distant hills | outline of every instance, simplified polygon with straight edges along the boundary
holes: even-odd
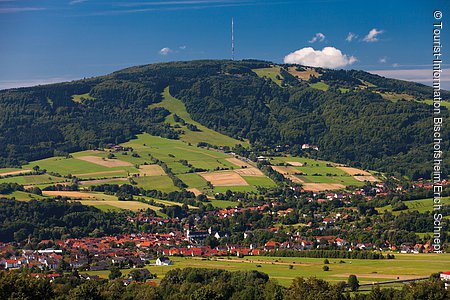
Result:
[[[327,160],[414,178],[429,177],[431,166],[432,133],[431,106],[432,88],[421,84],[386,78],[361,71],[334,70],[301,66],[281,65],[255,60],[233,61],[204,60],[199,61],[163,63],[128,68],[105,76],[49,85],[0,91],[0,166],[18,166],[29,161],[97,147],[109,143],[117,144],[129,140],[137,134],[144,132],[172,139],[187,137],[194,142],[205,142],[212,145],[229,146],[237,142],[258,152],[271,153],[276,146],[283,146],[293,154],[301,154],[303,143],[318,145],[319,151],[310,154]],[[443,134],[443,149],[449,151],[450,132],[446,128]],[[443,92],[444,106],[450,106],[450,92]],[[185,122],[182,127],[173,122],[174,118],[180,118]],[[220,132],[220,138],[210,134],[210,130]],[[448,110],[444,108],[443,115],[448,117]],[[171,96],[182,101],[176,102]]]

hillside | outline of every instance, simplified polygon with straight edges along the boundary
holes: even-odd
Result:
[[[15,167],[36,160],[104,146],[109,143],[117,144],[126,142],[143,132],[171,139],[178,139],[195,144],[202,142],[218,146],[232,146],[237,143],[244,145],[251,144],[254,151],[269,151],[278,145],[287,145],[291,154],[302,154],[301,145],[307,143],[317,145],[321,150],[314,154],[323,159],[363,168],[416,177],[429,177],[431,134],[430,102],[431,88],[420,84],[385,78],[361,71],[331,70],[298,66],[275,65],[269,62],[248,60],[244,61],[198,61],[155,64],[129,68],[104,76],[65,83],[0,91],[0,167]],[[445,150],[449,149],[449,130],[445,129],[443,136]],[[449,100],[450,94],[444,91],[443,98]]]

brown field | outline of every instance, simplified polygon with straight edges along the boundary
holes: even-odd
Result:
[[[375,182],[379,181],[378,179],[371,175],[369,176],[353,176],[356,180],[364,182],[362,181],[365,181]]]
[[[300,173],[300,171],[294,168],[287,166],[272,166],[272,169],[278,172],[283,175],[292,175],[298,173]]]
[[[358,174],[367,176],[371,176],[371,174],[370,173],[363,170],[358,169],[356,168],[340,166],[336,166],[337,168],[342,170],[347,173],[353,176],[354,175]]]
[[[79,177],[83,176],[89,176],[102,175],[106,175],[118,173],[125,172],[125,170],[113,170],[111,171],[94,172],[90,173],[74,174],[72,175],[75,176]]]
[[[0,177],[4,176],[13,175],[23,174],[33,172],[30,170],[26,169],[24,170],[20,170],[8,172],[2,173],[0,173]]]
[[[284,177],[290,179],[292,182],[297,183],[304,184],[304,182],[299,178],[293,175],[284,175]]]
[[[254,167],[248,163],[241,160],[237,158],[227,158],[226,160],[232,163],[237,166],[242,167],[240,168],[245,167],[249,168]]]
[[[258,168],[252,167],[247,167],[249,168],[238,169],[234,170],[234,172],[240,175],[249,176],[257,176],[262,177],[260,176],[265,176]]]
[[[345,186],[341,184],[329,183],[303,183],[303,189],[307,191],[319,192],[321,191],[332,190],[336,190],[345,188]]]
[[[240,175],[232,171],[226,171],[224,172],[217,172],[203,173],[199,173],[204,179],[210,182],[214,186],[247,186],[248,184]]]
[[[89,185],[102,184],[111,182],[122,181],[128,181],[128,178],[107,178],[109,179],[104,179],[90,180],[80,181],[80,184],[83,185]]]
[[[140,176],[161,176],[166,175],[166,174],[162,168],[158,165],[154,164],[155,165],[143,165],[139,166],[139,172]]]
[[[43,194],[49,196],[62,196],[79,199],[89,199],[106,200],[110,200],[116,196],[112,196],[101,194],[91,193],[87,193],[75,191],[43,191]]]
[[[198,189],[196,188],[188,188],[187,191],[189,191],[195,194],[195,196],[197,196],[203,193]]]
[[[303,163],[297,162],[287,162],[289,165],[294,166],[303,166]]]
[[[94,156],[79,156],[81,157],[76,157],[76,159],[84,160],[85,161],[100,165],[106,167],[110,168],[114,167],[131,166],[132,166],[132,164],[128,162],[123,161],[116,159],[111,159]]]
[[[303,80],[309,80],[312,75],[313,75],[316,77],[320,77],[320,74],[313,69],[312,68],[308,68],[304,71],[298,71],[297,72],[296,67],[289,67],[288,70],[289,73],[295,77],[299,78]]]

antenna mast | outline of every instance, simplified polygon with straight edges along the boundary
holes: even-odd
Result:
[[[232,17],[231,23],[232,35],[231,44],[232,60],[234,60],[234,49],[235,51],[234,46],[234,18]]]

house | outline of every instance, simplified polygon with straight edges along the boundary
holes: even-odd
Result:
[[[450,289],[450,271],[448,271],[440,273],[440,278],[443,282],[444,280],[445,285],[445,289]]]
[[[174,263],[171,260],[165,257],[161,257],[156,260],[156,265],[162,266],[167,265],[171,265]]]

